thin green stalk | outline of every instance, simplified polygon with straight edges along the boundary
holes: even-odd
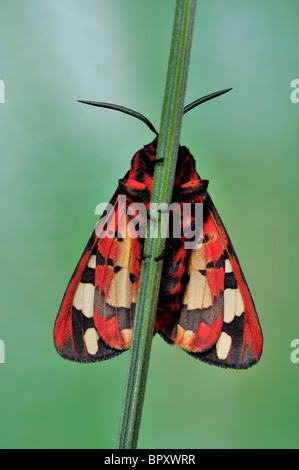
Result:
[[[153,332],[163,262],[156,259],[162,256],[165,245],[165,238],[161,237],[161,221],[159,217],[158,222],[158,236],[154,238],[147,237],[144,249],[144,259],[142,266],[135,316],[135,322],[128,368],[118,441],[118,449],[136,449],[139,431]],[[196,4],[196,0],[177,0],[164,98],[157,152],[157,160],[162,159],[161,163],[156,163],[151,202],[158,204],[165,203],[169,205],[171,201],[183,112],[191,46]]]

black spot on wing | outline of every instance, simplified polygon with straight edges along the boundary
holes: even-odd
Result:
[[[229,288],[230,289],[237,289],[237,282],[233,272],[228,272],[230,273],[225,273],[224,286],[225,289]]]
[[[95,281],[95,271],[93,268],[87,267],[86,267],[83,273],[81,280],[82,283],[89,283],[94,285]]]
[[[96,264],[101,266],[105,265],[105,259],[102,254],[98,251],[97,250],[96,257]]]
[[[136,304],[132,303],[130,309],[128,308],[124,308],[122,307],[117,309],[118,326],[119,326],[120,331],[124,330],[125,329],[130,329],[133,327]]]
[[[219,269],[223,267],[224,267],[225,259],[223,253],[217,260],[215,265],[217,269]]]
[[[180,316],[178,322],[181,327],[185,330],[190,330],[196,333],[198,329],[200,323],[204,323],[211,326],[213,317],[213,310],[212,306],[205,308],[188,310],[185,304],[182,308]]]
[[[73,336],[73,340],[75,349],[75,353],[77,357],[82,357],[86,356],[84,344],[83,333],[84,335],[83,322],[83,315],[81,311],[76,309],[77,308],[73,307],[72,312],[72,320]]]

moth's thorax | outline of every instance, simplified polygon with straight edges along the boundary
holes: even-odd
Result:
[[[151,188],[156,163],[157,143],[157,138],[154,141],[144,147],[135,154],[132,160],[129,178],[146,184]],[[175,175],[174,188],[193,180],[200,180],[195,168],[195,162],[193,157],[185,146],[179,146],[176,171]]]

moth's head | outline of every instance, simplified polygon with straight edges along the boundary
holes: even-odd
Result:
[[[152,142],[145,146],[134,155],[131,164],[131,171],[135,179],[144,181],[144,177],[153,178],[156,164],[162,160],[157,160],[157,152],[158,136]],[[177,163],[175,177],[175,186],[183,184],[190,180],[190,176],[193,180],[198,178],[195,167],[195,161],[188,148],[180,145],[178,149]]]

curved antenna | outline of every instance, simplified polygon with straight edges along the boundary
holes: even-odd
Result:
[[[228,92],[232,90],[232,88],[228,88],[228,89],[221,90],[205,96],[198,99],[194,101],[188,105],[184,107],[183,115],[184,114],[185,114],[194,108],[203,103],[219,96]]]
[[[157,131],[153,125],[145,116],[138,112],[129,108],[114,104],[110,103],[102,102],[88,101],[78,100],[78,102],[98,107],[106,108],[122,112],[129,115],[134,117],[145,123],[151,131],[155,133],[157,137],[159,135]],[[232,90],[232,87],[227,89],[221,90],[205,96],[198,99],[186,106],[184,108],[183,114],[185,114],[194,108],[205,102],[222,95]]]
[[[77,100],[81,103],[99,107],[111,109],[125,113],[134,117],[145,123],[152,132],[154,132],[158,137],[158,133],[150,121],[143,115],[134,110],[118,105],[110,103],[103,102],[87,101]]]

